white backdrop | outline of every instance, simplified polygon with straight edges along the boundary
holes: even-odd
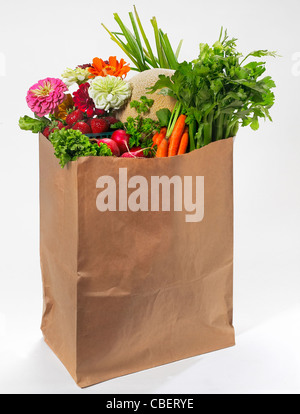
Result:
[[[258,133],[248,129],[241,129],[234,145],[235,213],[234,323],[236,330],[236,347],[109,381],[82,391],[73,382],[68,373],[44,343],[39,329],[42,309],[42,297],[39,261],[39,239],[38,144],[36,135],[18,129],[19,116],[32,115],[26,105],[25,98],[28,88],[41,78],[59,77],[65,68],[89,62],[96,56],[106,59],[111,55],[127,58],[111,40],[100,24],[104,22],[108,28],[117,29],[112,13],[117,12],[129,23],[128,12],[132,10],[134,4],[126,0],[110,2],[92,0],[54,0],[50,2],[33,0],[11,0],[0,5],[0,125],[1,147],[0,178],[1,191],[0,224],[0,393],[277,393],[300,393],[300,158],[300,47],[300,0],[234,0],[209,2],[198,0],[187,0],[179,6],[171,0],[134,1],[144,24],[151,33],[150,18],[155,14],[162,29],[166,31],[174,44],[184,39],[181,60],[197,58],[199,42],[213,43],[218,37],[221,25],[227,28],[230,36],[237,37],[239,50],[245,53],[258,49],[277,50],[281,58],[268,58],[268,72],[276,82],[276,104],[271,113],[274,122],[262,123]]]

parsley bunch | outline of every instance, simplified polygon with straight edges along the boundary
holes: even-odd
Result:
[[[250,53],[244,58],[236,49],[236,39],[229,39],[226,30],[224,36],[222,28],[219,40],[211,47],[207,44],[200,44],[200,53],[198,59],[192,62],[184,62],[180,64],[171,78],[160,74],[158,82],[151,88],[151,93],[161,89],[163,93],[175,97],[182,106],[182,111],[187,117],[186,121],[189,125],[190,139],[190,150],[202,147],[210,142],[235,136],[241,126],[250,126],[254,130],[259,129],[259,118],[272,120],[269,111],[274,104],[275,98],[272,90],[276,85],[270,76],[260,78],[266,70],[265,62],[260,61],[243,64],[250,57],[260,58],[266,56],[276,57],[276,53],[265,50],[260,50]]]
[[[60,160],[60,164],[62,168],[70,161],[76,161],[79,157],[90,156],[113,156],[111,151],[106,144],[101,143],[99,147],[97,143],[91,143],[88,137],[77,130],[70,129],[66,130],[64,128],[60,130],[56,130],[51,134],[49,138],[55,150],[55,156]]]
[[[147,149],[153,145],[152,139],[154,132],[160,128],[159,122],[154,120],[150,118],[145,117],[153,105],[155,101],[144,96],[142,96],[139,101],[135,100],[130,103],[131,108],[135,108],[138,115],[135,117],[128,117],[126,121],[127,122],[115,124],[112,128],[124,128],[130,136],[129,143],[130,148],[136,147],[147,148]]]

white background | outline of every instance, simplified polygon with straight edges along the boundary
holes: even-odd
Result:
[[[237,37],[239,50],[246,54],[255,49],[277,50],[282,57],[276,59],[268,58],[268,72],[277,83],[276,104],[272,111],[273,123],[263,122],[258,132],[243,128],[235,141],[234,162],[235,196],[235,262],[234,285],[234,321],[237,345],[232,348],[116,379],[82,390],[77,387],[65,369],[44,343],[39,329],[42,309],[42,296],[39,260],[39,239],[38,148],[37,135],[18,130],[18,117],[31,114],[24,101],[28,88],[39,80],[48,77],[59,77],[65,68],[89,62],[96,56],[106,59],[111,55],[125,58],[122,52],[110,39],[100,24],[104,22],[110,29],[118,29],[112,15],[116,12],[129,23],[128,13],[134,4],[128,1],[64,0],[41,1],[1,0],[0,17],[0,129],[1,142],[0,185],[1,195],[0,218],[0,393],[199,393],[300,393],[300,141],[299,137],[300,117],[300,0],[230,0],[198,1],[186,0],[181,4],[168,0],[134,1],[148,33],[151,33],[150,19],[154,14],[175,45],[183,38],[182,60],[197,58],[199,42],[213,43],[218,38],[220,27],[224,26],[232,37]]]

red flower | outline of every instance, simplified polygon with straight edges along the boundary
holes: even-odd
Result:
[[[92,66],[91,64],[84,64],[82,65],[78,65],[77,68],[87,69],[88,68]]]
[[[87,114],[88,117],[92,117],[94,114],[95,106],[94,101],[90,97],[88,93],[88,88],[89,90],[90,85],[87,81],[86,83],[80,85],[78,90],[77,91],[73,93],[73,98],[75,106],[83,112]]]
[[[95,115],[97,116],[101,116],[105,114],[105,111],[101,109],[97,109],[95,106],[93,99],[89,97],[88,90],[90,86],[91,85],[87,82],[85,83],[80,85],[78,90],[77,91],[73,93],[73,98],[74,104],[78,109],[84,113],[86,113],[87,117],[91,118]]]

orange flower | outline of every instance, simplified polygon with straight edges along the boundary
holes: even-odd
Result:
[[[92,66],[88,69],[91,74],[90,79],[98,76],[106,77],[108,75],[119,77],[123,79],[127,76],[127,74],[130,70],[129,66],[122,58],[119,63],[116,57],[111,56],[108,61],[104,61],[99,58],[94,58]]]
[[[68,93],[65,97],[64,101],[58,106],[55,112],[56,119],[57,118],[65,120],[68,114],[68,110],[73,108],[74,106],[74,102],[72,96],[69,94]]]

